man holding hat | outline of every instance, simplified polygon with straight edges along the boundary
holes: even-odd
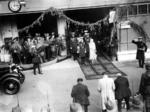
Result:
[[[115,88],[116,86],[115,93],[115,98],[117,99],[118,103],[118,111],[121,112],[121,105],[124,98],[125,101],[127,106],[127,110],[131,109],[130,108],[129,101],[129,99],[131,95],[131,91],[129,87],[129,83],[127,78],[122,76],[122,74],[121,73],[117,73],[117,77],[115,81]]]
[[[73,86],[71,94],[72,98],[73,96],[73,101],[77,103],[81,104],[82,108],[83,108],[84,112],[88,112],[89,101],[88,96],[89,98],[90,93],[87,86],[82,83],[83,81],[83,79],[82,78],[78,78],[77,80],[77,84],[74,86]]]
[[[137,49],[136,58],[139,62],[139,67],[143,68],[145,59],[145,53],[147,50],[147,45],[143,42],[143,38],[142,37],[138,37],[138,40],[132,40],[132,44],[133,43],[137,45]]]

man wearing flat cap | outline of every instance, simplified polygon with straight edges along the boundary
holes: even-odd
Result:
[[[147,45],[143,42],[143,38],[142,37],[138,37],[138,40],[132,40],[132,44],[133,43],[137,45],[137,49],[136,58],[139,62],[139,67],[143,68],[145,59],[145,53],[147,50]]]
[[[146,72],[142,74],[140,83],[139,92],[143,97],[143,99],[145,103],[146,112],[150,112],[150,63],[146,63],[145,66]]]
[[[71,98],[72,97],[74,102],[81,104],[82,108],[83,108],[84,112],[88,112],[89,101],[88,96],[89,98],[90,93],[87,86],[82,83],[83,81],[83,79],[82,78],[78,78],[77,80],[77,84],[73,86],[71,94]]]

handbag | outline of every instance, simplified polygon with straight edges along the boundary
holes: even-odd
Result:
[[[76,100],[74,98],[73,101],[70,105],[70,112],[84,112],[82,107],[81,104],[80,104],[74,101]]]
[[[107,110],[113,110],[114,106],[113,102],[112,102],[108,96],[107,96],[105,104]],[[106,86],[106,90],[107,90],[108,90],[107,83]],[[108,91],[105,92],[107,92],[106,95],[108,92]]]
[[[113,110],[114,106],[113,102],[107,97],[107,101],[105,103],[106,109],[109,110]]]

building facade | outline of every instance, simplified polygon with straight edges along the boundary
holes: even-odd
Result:
[[[26,2],[23,4],[18,12],[13,12],[10,10],[9,3],[12,0],[1,0],[0,3],[0,43],[4,42],[5,38],[14,38],[18,36],[19,23],[22,23],[27,20],[25,20],[18,23],[17,18],[18,15],[22,16],[23,15],[33,14],[33,15],[38,13],[40,14],[45,10],[46,10],[51,7],[53,7],[57,9],[61,9],[65,11],[72,10],[78,10],[87,9],[100,8],[100,10],[105,8],[116,7],[122,7],[132,5],[132,9],[129,10],[127,7],[126,11],[126,15],[125,20],[124,19],[118,22],[130,20],[131,20],[138,24],[139,25],[145,30],[148,35],[149,38],[150,36],[150,31],[149,33],[150,27],[150,4],[149,0],[98,0],[50,0],[18,0]],[[118,33],[117,33],[119,41],[119,46],[118,57],[119,61],[134,60],[135,60],[136,47],[135,45],[131,43],[131,40],[139,36],[130,26],[130,25],[125,24],[121,24],[121,27],[119,24],[117,28]],[[57,30],[58,34],[66,35],[65,34],[66,24],[66,20],[63,18],[57,17],[56,20]],[[146,54],[146,58],[150,58],[150,51],[148,48],[148,52]],[[149,46],[149,42],[147,42],[148,47]]]

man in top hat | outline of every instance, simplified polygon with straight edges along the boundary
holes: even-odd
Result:
[[[139,67],[143,68],[145,59],[145,53],[147,50],[147,45],[143,42],[143,38],[142,37],[138,37],[138,40],[132,40],[132,44],[133,43],[137,45],[137,49],[136,58],[139,62]]]
[[[118,111],[121,112],[121,105],[124,98],[125,101],[127,106],[127,110],[131,109],[130,108],[129,101],[130,95],[131,97],[131,92],[129,87],[129,83],[127,78],[123,76],[122,75],[121,73],[117,73],[117,77],[115,81],[115,88],[116,86],[115,93],[115,98],[117,99],[118,103]]]
[[[88,96],[89,98],[90,93],[87,86],[83,84],[83,79],[82,78],[78,78],[77,80],[77,84],[73,86],[72,90],[71,95],[73,98],[74,102],[81,104],[82,108],[83,108],[84,112],[88,112],[89,101]]]
[[[145,103],[146,112],[150,112],[150,65],[148,62],[146,65],[145,63],[146,72],[142,74],[141,79],[139,90],[139,92],[143,97],[143,99]]]

